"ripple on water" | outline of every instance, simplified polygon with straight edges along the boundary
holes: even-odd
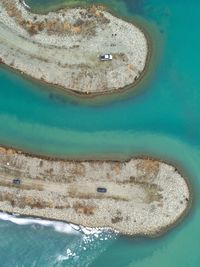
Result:
[[[92,228],[86,227],[54,221],[50,221],[37,218],[24,218],[17,215],[13,215],[2,212],[0,214],[0,220],[4,221],[8,221],[14,224],[23,226],[30,225],[34,230],[38,230],[34,226],[39,225],[42,227],[51,227],[57,232],[65,234],[68,236],[71,235],[75,236],[76,238],[61,250],[54,255],[51,255],[50,260],[48,264],[49,266],[60,266],[67,263],[67,266],[81,266],[88,267],[94,259],[105,250],[108,245],[115,240],[117,236],[117,232],[113,232],[113,231],[107,228]]]

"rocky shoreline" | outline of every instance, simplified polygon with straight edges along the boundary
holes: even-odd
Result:
[[[9,66],[35,79],[43,81],[53,85],[57,85],[65,91],[72,91],[81,94],[98,94],[114,92],[126,87],[137,83],[144,73],[147,62],[149,49],[147,39],[144,33],[137,27],[112,15],[101,6],[94,6],[86,8],[70,8],[60,10],[43,15],[39,14],[34,14],[27,10],[19,0],[2,0],[0,3],[0,61]],[[105,62],[99,61],[99,54],[111,53],[113,56],[113,60]]]
[[[187,182],[181,175],[176,168],[168,164],[156,160],[148,159],[131,159],[125,162],[101,161],[67,161],[45,159],[29,156],[11,149],[0,148],[0,210],[12,213],[17,213],[22,215],[39,217],[68,222],[89,227],[109,227],[123,234],[152,236],[159,235],[175,224],[183,218],[191,203],[191,195]],[[97,192],[98,187],[106,188],[107,192],[103,193]],[[13,184],[13,179],[17,178],[21,181],[20,185]]]

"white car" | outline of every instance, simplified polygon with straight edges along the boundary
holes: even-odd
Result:
[[[107,61],[112,60],[113,56],[110,54],[101,54],[103,55],[99,55],[101,56],[99,57],[101,61]]]

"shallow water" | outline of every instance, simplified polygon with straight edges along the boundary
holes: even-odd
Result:
[[[200,174],[200,127],[200,82],[199,69],[200,55],[199,51],[200,43],[200,38],[197,31],[200,3],[196,0],[194,5],[188,0],[183,1],[165,0],[134,1],[130,0],[111,0],[110,5],[118,14],[130,18],[136,18],[155,30],[156,45],[154,53],[158,56],[149,79],[140,88],[137,93],[130,92],[111,98],[105,103],[101,100],[93,100],[89,103],[72,96],[63,97],[58,93],[54,93],[37,84],[23,78],[4,68],[0,68],[0,144],[10,145],[38,153],[70,157],[104,157],[126,158],[132,155],[142,155],[146,154],[176,163],[185,173],[193,187],[194,195],[194,204],[191,213],[183,223],[162,237],[157,239],[130,238],[111,236],[106,240],[90,235],[91,241],[86,249],[81,249],[82,236],[73,235],[66,233],[58,233],[53,227],[30,225],[23,226],[4,221],[0,222],[0,266],[72,266],[147,267],[161,266],[165,267],[188,266],[193,267],[200,266],[199,250],[200,242],[199,238],[200,234],[199,224],[200,216],[199,198]],[[37,3],[43,4],[46,10],[50,5],[60,4],[61,0],[30,0],[26,2],[38,8]],[[70,249],[77,254],[68,259],[67,249]]]

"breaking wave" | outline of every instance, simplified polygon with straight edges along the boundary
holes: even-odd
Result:
[[[95,235],[96,237],[103,232],[108,231],[110,232],[111,230],[107,228],[93,228],[81,226],[69,223],[62,222],[37,218],[25,217],[20,217],[20,215],[14,214],[9,214],[4,212],[0,212],[0,220],[7,221],[11,222],[18,225],[31,225],[36,224],[48,227],[52,227],[55,231],[63,233],[72,234],[82,234],[87,236],[88,235]]]

